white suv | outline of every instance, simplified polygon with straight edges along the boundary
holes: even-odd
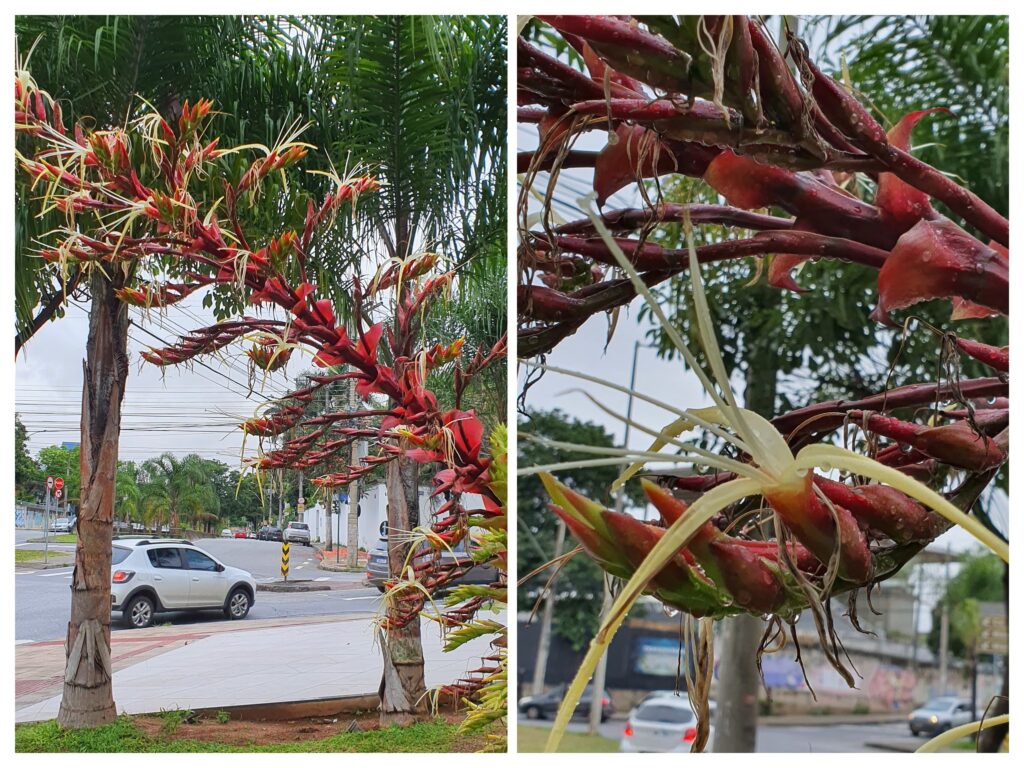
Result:
[[[128,627],[143,628],[152,624],[156,612],[220,609],[228,619],[243,619],[255,601],[256,584],[251,574],[243,570],[225,565],[186,540],[144,538],[115,538],[113,542],[111,574],[111,611],[120,611]]]
[[[288,523],[282,534],[282,541],[292,543],[302,543],[310,546],[310,531],[307,523],[293,521]]]

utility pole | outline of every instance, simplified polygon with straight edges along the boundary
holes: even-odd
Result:
[[[949,568],[950,568],[951,552],[948,544],[944,568],[944,581],[942,593],[942,606],[940,622],[940,633],[939,662],[940,670],[939,695],[943,696],[947,693],[948,677],[949,618],[949,609],[946,595],[950,579]]]
[[[556,599],[556,584],[558,576],[556,571],[547,586],[548,590],[544,598],[532,684],[532,694],[536,696],[543,693],[550,647],[553,618],[553,612]],[[558,560],[562,554],[566,533],[566,528],[564,523],[560,518],[557,525],[554,553],[554,560]]]
[[[599,660],[594,672],[589,719],[589,733],[597,734],[600,725],[603,707],[602,703],[607,675],[607,648]],[[639,349],[644,345],[635,340],[632,361],[626,417],[627,422],[624,430],[623,447],[628,448],[629,435],[632,416],[637,365]],[[612,606],[612,598],[609,577],[605,576],[603,580],[603,595],[600,622],[602,626]],[[616,512],[623,513],[625,500],[624,489],[620,488],[616,496]]]
[[[356,570],[358,563],[358,522],[359,500],[359,479],[354,479],[349,485],[349,502],[347,540],[347,553],[346,564],[349,569]],[[359,404],[359,399],[355,387],[350,379],[349,384],[349,405],[352,412],[356,410]],[[359,461],[359,439],[354,439],[351,446],[351,465],[356,466]],[[359,424],[357,418],[352,426],[358,428]]]

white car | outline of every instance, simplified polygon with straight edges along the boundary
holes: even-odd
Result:
[[[282,541],[292,543],[300,543],[308,545],[311,543],[309,525],[304,522],[290,521],[282,532]]]
[[[930,735],[936,735],[957,726],[972,722],[973,718],[970,703],[962,699],[953,697],[939,697],[928,702],[908,715],[908,723],[912,734],[916,736],[922,733]]]
[[[222,530],[220,536],[223,538],[234,538],[233,530],[227,528]]]
[[[630,712],[619,746],[619,752],[690,752],[691,746],[697,735],[697,718],[685,693],[678,694],[668,691],[649,696]],[[714,736],[714,726],[711,725],[708,743],[709,748]]]
[[[244,618],[255,601],[256,583],[251,574],[243,570],[225,565],[209,554],[185,540],[140,537],[128,539],[117,538],[113,541],[111,575],[111,612],[120,611],[126,624],[133,628],[143,628],[152,624],[156,612],[220,609],[226,618],[236,620]]]
[[[69,533],[73,531],[75,523],[75,518],[63,517],[59,518],[56,518],[51,525],[50,530],[51,532],[60,533]]]

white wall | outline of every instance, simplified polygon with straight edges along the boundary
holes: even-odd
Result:
[[[387,494],[385,485],[381,482],[362,493],[359,502],[360,508],[358,546],[369,551],[376,546],[380,538],[380,526],[387,518]],[[319,503],[305,509],[301,519],[309,524],[312,540],[323,542],[326,538],[327,524],[325,507]],[[332,541],[347,545],[348,504],[342,501],[340,515],[336,511],[332,516]],[[425,525],[431,519],[430,514],[444,503],[440,498],[430,499],[430,488],[420,487],[420,509],[421,519]],[[466,494],[463,498],[463,505],[470,509],[483,507],[480,498],[474,494]]]

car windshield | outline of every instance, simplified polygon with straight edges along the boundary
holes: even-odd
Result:
[[[289,527],[293,529],[308,530],[308,524],[302,523],[289,523]]]
[[[695,714],[687,708],[658,703],[651,703],[640,706],[635,715],[636,720],[650,721],[671,724],[686,724],[695,720]]]
[[[956,703],[956,699],[946,698],[940,698],[930,701],[922,707],[922,709],[932,711],[944,711],[949,709]]]

